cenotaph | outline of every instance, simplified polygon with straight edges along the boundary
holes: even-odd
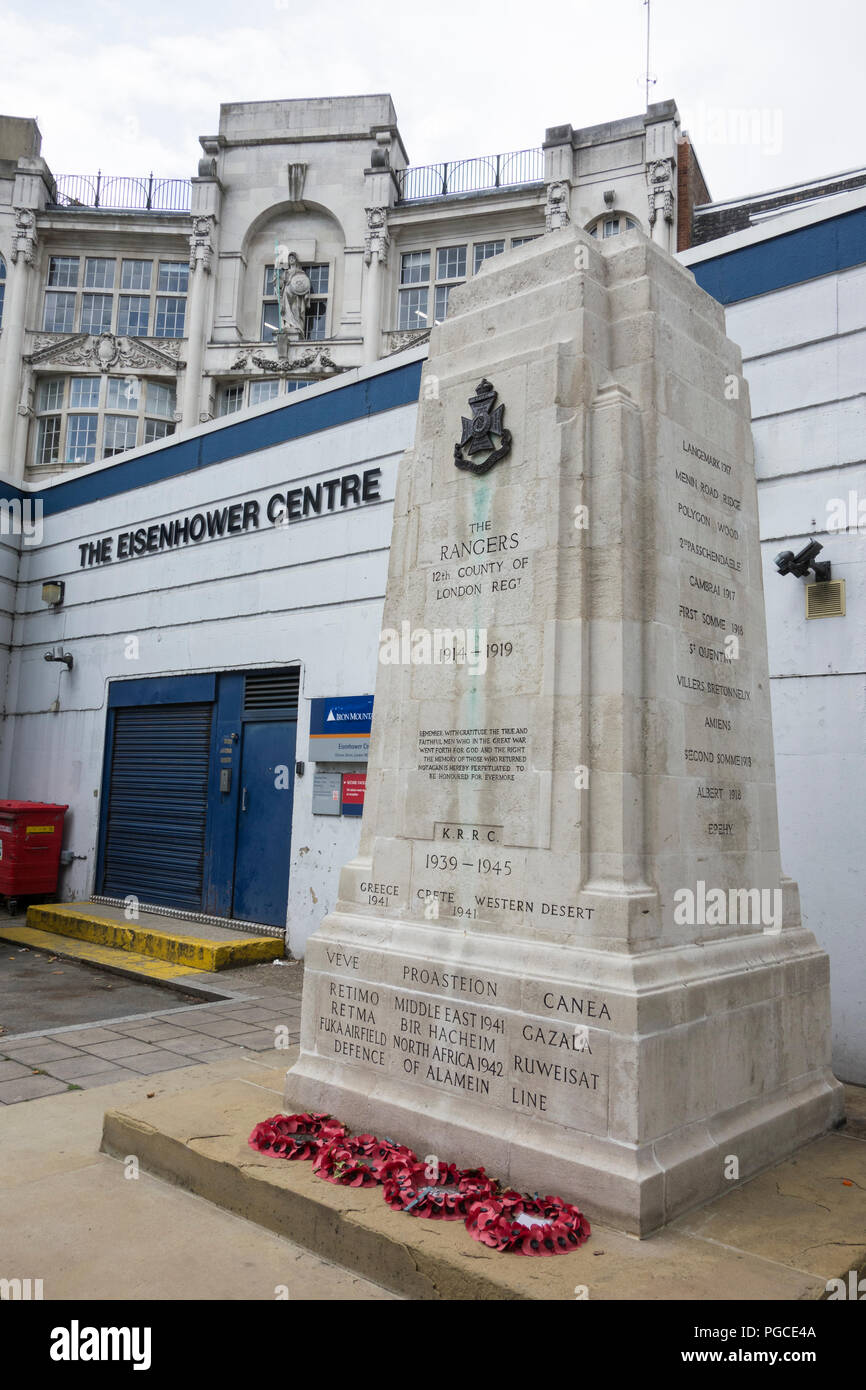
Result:
[[[453,295],[448,319],[434,329],[422,386],[415,444],[400,466],[359,857],[343,868],[337,905],[308,943],[300,1057],[287,1076],[286,1105],[331,1112],[349,1124],[465,1166],[481,1166],[522,1191],[555,1193],[625,1230],[644,1235],[772,1163],[841,1120],[841,1088],[830,1072],[828,961],[800,920],[797,888],[780,866],[764,608],[748,393],[738,348],[725,336],[723,311],[676,261],[637,231],[600,241],[567,227],[492,261]]]

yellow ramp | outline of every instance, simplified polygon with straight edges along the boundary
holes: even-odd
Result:
[[[140,976],[150,981],[156,981],[196,976],[202,972],[188,966],[181,966],[130,951],[119,952],[113,948],[25,926],[9,926],[0,924],[0,940],[49,955],[97,966],[109,966],[116,970],[120,964],[124,975]]]
[[[75,939],[113,950],[127,952],[191,969],[211,972],[282,957],[284,953],[283,939],[246,933],[234,935],[226,929],[184,921],[142,912],[138,921],[127,921],[120,910],[95,905],[70,903],[29,906],[27,914],[27,927]]]

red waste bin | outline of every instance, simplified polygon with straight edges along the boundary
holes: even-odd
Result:
[[[18,898],[25,896],[42,896],[56,892],[59,869],[64,817],[68,805],[8,800],[0,800],[0,895],[7,897],[10,911],[16,911]]]

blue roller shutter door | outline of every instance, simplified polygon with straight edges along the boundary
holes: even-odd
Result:
[[[102,892],[109,896],[136,895],[142,902],[201,911],[203,901],[204,857],[213,705],[192,703],[115,708]]]

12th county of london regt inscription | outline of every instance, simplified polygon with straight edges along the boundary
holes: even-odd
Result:
[[[598,1218],[643,1235],[725,1188],[724,1154],[737,1153],[743,1179],[834,1123],[841,1093],[829,1070],[827,959],[800,923],[796,886],[781,875],[756,496],[747,387],[719,305],[697,289],[690,274],[636,231],[599,241],[567,228],[490,261],[449,300],[449,315],[433,330],[414,446],[399,470],[360,850],[342,871],[337,906],[307,944],[300,1057],[287,1078],[287,1107],[332,1112],[358,1131],[378,1132],[467,1167],[483,1166],[522,1191],[557,1191]]]

